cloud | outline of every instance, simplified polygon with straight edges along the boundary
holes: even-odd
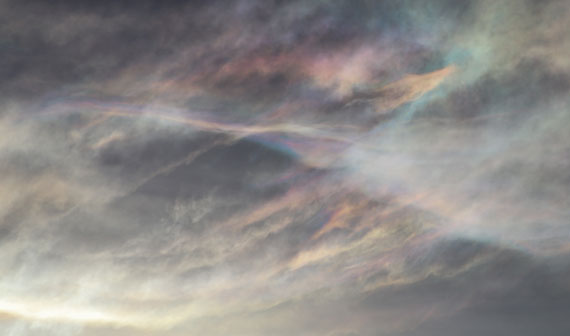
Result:
[[[568,166],[569,81],[567,24],[568,6],[565,1],[290,1],[178,2],[7,1],[0,3],[0,46],[6,55],[0,59],[2,103],[0,111],[0,288],[0,330],[8,335],[372,335],[563,334],[568,328],[564,314],[568,299]]]

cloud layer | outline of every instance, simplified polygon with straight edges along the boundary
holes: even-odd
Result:
[[[569,6],[567,1],[390,1],[77,1],[0,1],[1,78],[0,139],[0,330],[7,335],[363,335],[566,335],[570,329],[566,316],[570,300],[570,132],[570,71]]]

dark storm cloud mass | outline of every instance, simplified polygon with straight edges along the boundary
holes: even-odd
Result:
[[[570,74],[569,5],[567,1],[413,1],[0,1],[0,246],[0,329],[3,335],[333,335],[337,336],[472,335],[566,335],[570,330],[567,316],[570,312],[570,131]]]

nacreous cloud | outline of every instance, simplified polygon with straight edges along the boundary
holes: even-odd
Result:
[[[0,334],[12,336],[287,335],[369,336],[542,335],[566,336],[569,332],[570,280],[570,76],[569,2],[563,0],[403,1],[168,1],[6,1],[0,2],[0,96]]]

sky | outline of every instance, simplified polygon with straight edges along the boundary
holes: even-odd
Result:
[[[563,0],[292,0],[176,1],[74,0],[0,0],[0,334],[10,336],[305,336],[515,336],[570,335],[570,2]]]

